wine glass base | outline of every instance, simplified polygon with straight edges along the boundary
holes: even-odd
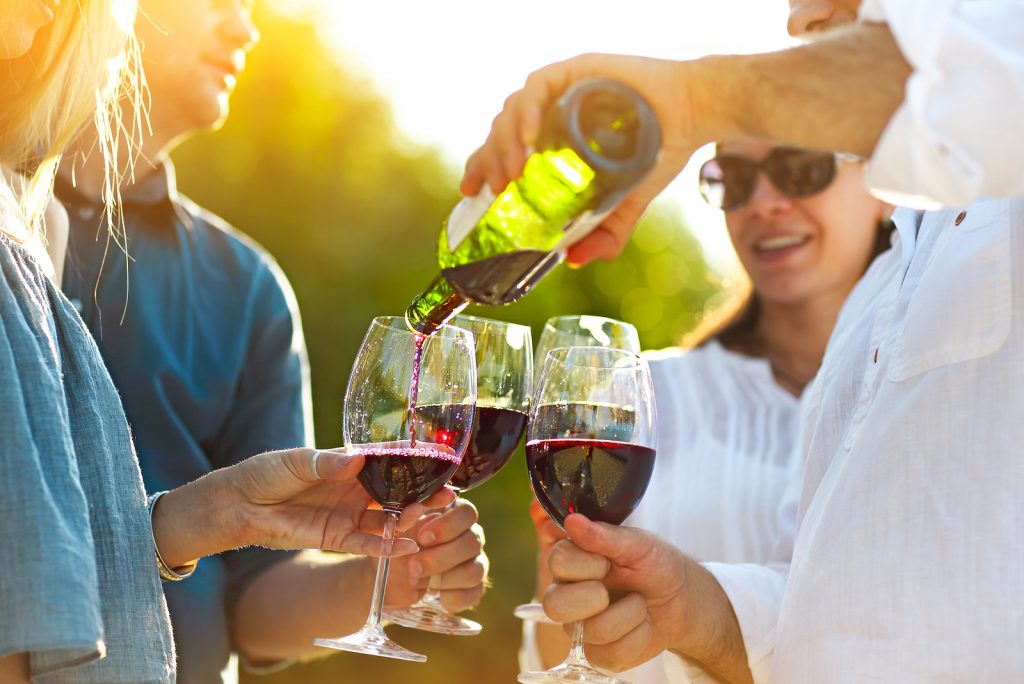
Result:
[[[344,637],[334,638],[316,638],[313,643],[318,646],[352,652],[378,656],[414,662],[423,662],[427,661],[427,656],[408,650],[389,639],[382,631],[369,630],[365,628],[355,633]]]
[[[446,611],[424,606],[418,606],[413,608],[394,611],[387,614],[384,619],[404,627],[448,635],[469,636],[477,635],[482,631],[482,627],[479,623],[451,614]]]
[[[523,620],[546,624],[559,624],[548,618],[541,603],[527,603],[516,606],[513,612],[515,617]]]
[[[519,673],[517,680],[523,684],[542,684],[566,682],[573,682],[591,684],[629,684],[628,682],[604,674],[591,668],[574,664],[563,664],[550,670]]]

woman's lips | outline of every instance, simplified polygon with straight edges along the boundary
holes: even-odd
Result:
[[[782,260],[802,249],[812,238],[808,235],[783,235],[762,239],[754,244],[753,250],[758,259],[765,262],[773,262]]]

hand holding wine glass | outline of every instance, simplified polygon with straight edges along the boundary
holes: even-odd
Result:
[[[546,358],[530,415],[527,436],[527,459],[529,473],[536,497],[549,516],[563,529],[567,515],[580,512],[591,519],[617,525],[624,521],[640,501],[653,471],[656,441],[653,386],[647,363],[633,352],[594,347],[574,347],[554,349]],[[565,662],[549,671],[521,673],[518,680],[525,683],[571,681],[601,684],[620,684],[619,680],[601,674],[589,666],[583,651],[583,623],[574,624],[572,648]]]
[[[455,499],[448,510],[430,513],[424,516],[405,534],[420,547],[418,552],[392,561],[384,605],[388,613],[409,607],[420,599],[431,584],[438,587],[439,599],[449,611],[461,611],[477,605],[486,592],[490,560],[484,550],[484,532],[478,521],[477,509],[466,499]],[[441,490],[451,495],[451,489]]]
[[[392,642],[382,630],[382,608],[394,532],[401,511],[413,503],[424,500],[443,488],[461,461],[471,432],[476,396],[476,369],[473,336],[467,331],[449,325],[427,338],[409,331],[403,318],[383,317],[373,320],[358,354],[346,389],[343,424],[346,446],[359,452],[364,462],[357,478],[386,512],[381,555],[368,620],[361,630],[346,637],[314,640],[319,646],[420,662],[427,659]]]

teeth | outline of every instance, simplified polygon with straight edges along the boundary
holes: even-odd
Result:
[[[781,249],[802,244],[808,240],[807,236],[779,236],[781,237],[772,238],[756,243],[755,248],[759,251],[767,251]]]

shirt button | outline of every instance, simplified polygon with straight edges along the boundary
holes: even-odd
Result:
[[[96,214],[95,208],[91,206],[83,206],[78,208],[77,213],[80,219],[85,220],[90,220],[94,218]]]
[[[966,217],[966,211],[961,211],[956,217],[954,222],[956,226],[960,225]]]

